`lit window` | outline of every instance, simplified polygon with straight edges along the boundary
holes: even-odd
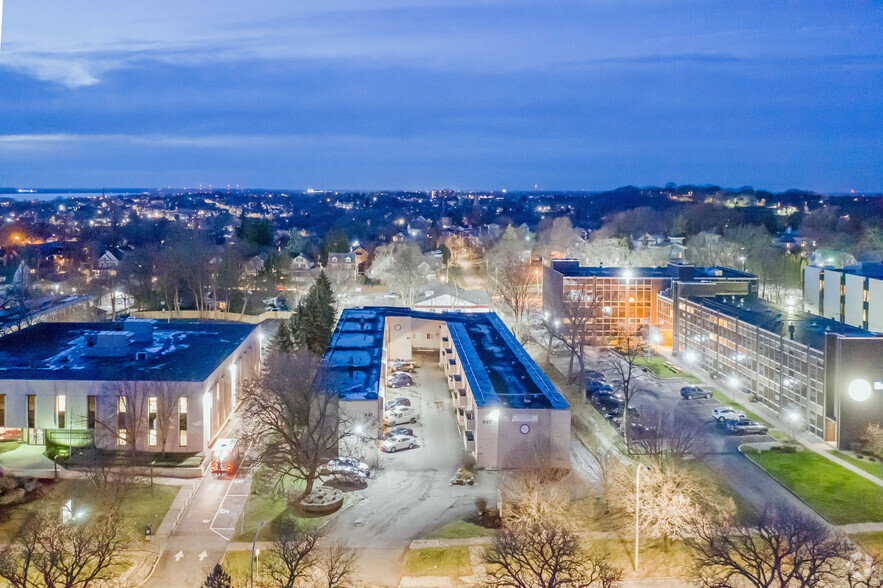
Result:
[[[58,428],[65,428],[66,399],[66,395],[58,395],[56,398],[57,422]]]
[[[125,446],[127,437],[125,429],[121,429],[118,434],[118,445],[121,446]]]

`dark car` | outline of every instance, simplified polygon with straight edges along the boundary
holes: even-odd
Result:
[[[386,402],[384,410],[388,410],[396,406],[411,406],[411,402],[408,398],[400,397],[399,398],[395,398]]]
[[[382,439],[384,440],[389,438],[395,435],[403,435],[415,437],[413,429],[405,427],[396,427],[392,428],[385,433]]]
[[[697,386],[686,386],[681,388],[680,394],[684,399],[693,400],[691,399],[704,398],[708,399],[712,398],[712,392],[701,388]]]
[[[605,389],[612,390],[612,387],[603,380],[599,379],[589,379],[586,384],[586,388],[587,392],[592,393],[598,390]]]
[[[387,379],[387,386],[392,388],[405,387],[412,385],[413,380],[409,373],[402,372],[395,372]]]
[[[769,431],[767,427],[750,419],[737,419],[733,420],[727,421],[727,430],[737,435],[748,434],[765,434]]]
[[[654,439],[659,436],[659,432],[654,426],[641,423],[637,420],[630,420],[628,426],[630,438],[634,440],[647,439]]]

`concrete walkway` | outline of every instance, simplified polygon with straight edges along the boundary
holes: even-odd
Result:
[[[25,444],[12,451],[0,454],[0,468],[9,475],[42,479],[79,477],[79,473],[66,471],[62,466],[57,466],[57,477],[55,463],[44,455],[46,447],[42,445],[29,445]]]

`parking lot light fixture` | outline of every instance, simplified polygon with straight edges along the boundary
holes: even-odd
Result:
[[[856,379],[851,382],[848,387],[848,394],[854,401],[861,402],[868,400],[871,395],[871,385],[867,380],[861,379]]]

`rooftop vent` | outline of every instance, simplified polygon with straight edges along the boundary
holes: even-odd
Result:
[[[148,357],[148,353],[145,351],[138,351],[135,355],[135,360],[141,362],[143,362],[147,361]]]

